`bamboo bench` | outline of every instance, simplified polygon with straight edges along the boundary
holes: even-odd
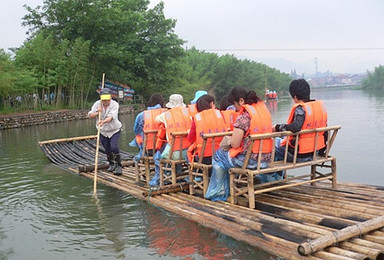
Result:
[[[255,208],[255,195],[267,192],[301,185],[311,183],[312,186],[316,182],[326,180],[332,181],[332,187],[336,188],[337,183],[336,158],[329,154],[336,137],[338,130],[342,127],[338,126],[327,127],[305,130],[295,133],[289,131],[264,134],[260,134],[250,135],[251,143],[248,149],[243,166],[242,168],[233,168],[229,169],[230,185],[230,195],[229,199],[230,203],[235,204],[238,197],[243,196],[248,198],[249,208]],[[297,162],[298,148],[298,139],[301,134],[315,133],[315,137],[314,148],[320,133],[328,131],[327,147],[324,155],[318,155],[316,149],[313,153],[313,160],[306,162]],[[259,157],[256,169],[252,170],[247,168],[253,146],[256,140],[260,141],[259,155],[261,155],[261,148],[264,140],[272,138],[273,142],[272,158],[268,168],[261,168],[261,156]],[[275,138],[284,136],[292,136],[296,139],[293,157],[293,162],[287,162],[288,150],[288,142],[286,142],[284,158],[282,161],[274,161],[275,149]],[[260,184],[255,184],[254,177],[259,174],[268,174],[280,171],[285,171],[305,167],[310,167],[310,173],[291,176],[285,173],[284,179],[276,181]],[[330,170],[330,172],[322,173],[317,170],[318,166]]]
[[[148,185],[150,180],[154,174],[155,170],[155,167],[153,157],[154,156],[156,151],[155,148],[156,141],[156,137],[158,130],[153,130],[149,131],[144,131],[143,149],[142,150],[141,157],[139,161],[135,163],[135,169],[136,167],[135,176],[135,180],[136,182],[140,182],[142,181]],[[151,139],[153,140],[153,149],[148,149],[147,147],[147,143],[151,135],[155,138]]]
[[[172,140],[170,146],[170,150],[167,158],[160,159],[160,187],[164,187],[168,183],[175,184],[179,181],[184,179],[188,176],[189,172],[187,159],[182,159],[182,152],[183,150],[181,145],[184,139],[186,139],[188,134],[187,132],[174,132],[170,134],[172,135]],[[175,144],[176,140],[180,140],[180,147],[174,151]],[[179,159],[172,159],[175,152],[179,152]],[[177,172],[177,167],[182,170],[179,172]]]
[[[204,198],[209,184],[209,172],[212,168],[212,164],[207,164],[203,163],[203,156],[199,156],[198,162],[189,162],[189,191],[191,195],[195,195],[196,190],[202,190],[203,196]],[[211,158],[212,158],[215,152],[215,145],[218,141],[220,143],[224,136],[232,135],[232,132],[221,132],[223,133],[202,134],[203,142],[201,151],[201,155],[203,155],[207,148],[207,144],[209,140],[212,140],[212,146],[211,148],[213,152]]]

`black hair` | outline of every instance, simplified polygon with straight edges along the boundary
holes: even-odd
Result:
[[[223,96],[220,102],[220,110],[226,110],[231,104],[232,106],[232,103],[228,101],[228,95],[224,95],[226,96]]]
[[[204,111],[204,110],[212,108],[211,107],[211,103],[213,102],[214,104],[214,97],[208,94],[204,94],[206,95],[202,95],[196,102],[196,108],[198,112]]]
[[[302,100],[306,102],[310,100],[310,87],[308,83],[305,79],[296,79],[291,82],[289,86],[289,91],[292,98],[296,95],[297,99]]]
[[[235,103],[233,102],[239,102],[240,98],[243,98],[245,102],[245,104],[251,104],[256,103],[260,101],[260,99],[257,95],[255,91],[251,90],[249,90],[249,91],[242,87],[233,87],[231,91],[228,96],[228,101],[233,104]]]
[[[152,107],[158,104],[163,108],[164,106],[165,101],[162,95],[158,93],[153,93],[155,94],[152,94],[148,102],[147,107]]]

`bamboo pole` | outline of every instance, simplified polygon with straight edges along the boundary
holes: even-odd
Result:
[[[358,245],[354,244],[356,243],[347,242],[343,242],[339,244],[340,247],[344,249],[354,251],[362,254],[366,254],[370,259],[383,259],[384,257],[383,251],[373,248],[369,248],[364,246]]]
[[[189,189],[189,185],[186,181],[182,183],[169,185],[153,189],[152,188],[148,190],[143,192],[143,196],[151,196],[156,195],[165,194],[183,191],[183,190],[187,190]]]
[[[311,203],[305,202],[298,200],[287,199],[283,197],[269,197],[263,196],[263,201],[265,201],[277,205],[285,206],[289,208],[295,209],[299,209],[304,210],[309,212],[318,213],[325,215],[344,218],[357,219],[367,220],[379,216],[377,215],[369,214],[361,212],[352,211],[347,209],[339,208],[332,207],[331,205],[316,205],[315,203]]]
[[[95,169],[95,165],[79,165],[78,167],[78,171],[83,172],[87,172],[94,171]],[[133,161],[121,161],[122,167],[127,167],[136,165],[135,164],[135,162]],[[107,169],[108,167],[108,165],[104,164],[98,164],[98,169]]]
[[[273,216],[265,216],[262,214],[256,218],[249,216],[246,211],[243,215],[233,212],[226,212],[224,204],[218,203],[211,204],[203,203],[205,207],[210,207],[215,209],[215,212],[222,212],[217,214],[224,214],[223,218],[235,220],[240,224],[245,225],[255,230],[261,231],[264,227],[254,223],[265,223],[265,221],[270,221],[271,224],[275,225],[279,225],[280,235],[284,238],[284,233],[287,232],[292,233],[290,234],[306,235],[313,238],[319,236],[315,234],[325,234],[330,232],[314,226],[308,226],[303,223],[301,224],[295,222],[291,222],[283,219],[279,219]],[[367,255],[361,254],[354,252],[342,249],[335,247],[328,248],[331,252],[336,257],[331,259],[345,259],[345,257],[357,259],[367,259]],[[370,248],[376,248],[380,246],[368,242],[363,239],[360,243]],[[313,255],[318,257],[331,254],[324,254],[324,252],[316,253]],[[171,196],[184,197],[183,194],[174,194]],[[197,204],[199,199],[191,199],[191,201],[196,200]],[[359,248],[359,243],[354,243]],[[208,212],[212,213],[209,209]],[[266,229],[263,230],[266,232]]]
[[[273,196],[280,197],[289,198],[294,200],[298,200],[309,203],[319,205],[319,206],[323,205],[341,209],[354,211],[368,214],[377,215],[382,215],[382,207],[383,203],[375,205],[365,200],[349,199],[350,194],[344,196],[338,193],[321,194],[321,192],[316,192],[313,190],[308,190],[300,189],[295,192],[288,190],[283,191],[274,193]]]
[[[100,142],[100,128],[101,128],[99,124],[101,117],[101,111],[98,112],[97,130],[98,128],[97,135],[96,148],[95,159],[95,163],[94,180],[94,195],[96,195],[97,189],[97,179],[98,161],[98,157]],[[102,86],[101,84],[102,90],[104,87],[105,73],[103,73],[102,78]]]
[[[342,201],[342,203],[348,202],[348,204],[364,205],[364,207],[370,207],[374,208],[381,207],[384,202],[384,193],[382,194],[378,193],[378,191],[366,191],[363,195],[362,193],[350,188],[346,189],[339,187],[335,194],[335,190],[329,190],[322,187],[313,187],[303,186],[299,188],[284,189],[286,190],[280,192],[280,194],[293,194],[302,196],[306,197],[310,197],[314,199],[322,198],[333,201]],[[340,192],[345,190],[347,192]],[[369,197],[369,200],[366,198]]]
[[[78,141],[88,139],[93,139],[97,138],[97,135],[91,135],[87,136],[77,137],[67,138],[57,139],[44,141],[40,141],[39,144],[41,146],[43,145],[55,143],[62,142]]]
[[[206,227],[215,229],[238,240],[242,241],[262,249],[270,253],[288,258],[289,259],[308,259],[306,258],[302,258],[297,252],[293,252],[291,248],[296,244],[280,238],[266,234],[251,230],[249,228],[242,225],[233,225],[231,221],[214,217],[209,213],[199,210],[193,207],[189,207],[185,202],[171,200],[168,194],[151,198],[151,202],[164,208],[197,222]]]
[[[376,229],[378,229],[384,226],[384,216],[380,216],[375,218],[343,229],[338,231],[333,232],[327,235],[320,237],[317,239],[303,243],[298,246],[298,252],[302,255],[308,255],[312,253],[336,243],[349,239],[355,236],[358,236]]]
[[[369,258],[367,255],[351,251],[343,249],[336,247],[330,247],[326,249],[325,250],[325,251],[331,253],[346,257],[353,258],[351,259],[364,260],[369,260]],[[316,255],[317,255],[317,253],[313,254]]]

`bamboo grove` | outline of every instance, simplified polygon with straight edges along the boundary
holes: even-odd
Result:
[[[119,81],[132,87],[139,95],[145,99],[155,92],[159,92],[166,96],[173,93],[181,93],[186,101],[190,100],[197,89],[204,89],[215,95],[218,101],[231,88],[237,85],[252,89],[262,96],[267,85],[277,91],[286,89],[290,79],[289,75],[254,61],[238,59],[232,55],[219,55],[192,48],[187,50],[183,48],[184,40],[174,33],[176,20],[164,18],[164,6],[162,2],[150,9],[148,0],[83,0],[79,1],[69,0],[45,0],[43,5],[35,8],[24,6],[28,12],[22,19],[22,24],[28,28],[28,38],[20,47],[12,49],[10,54],[0,48],[0,105],[2,110],[12,106],[24,109],[85,108],[96,98],[96,90],[102,73],[106,73],[108,79]],[[42,101],[36,106],[36,98]]]

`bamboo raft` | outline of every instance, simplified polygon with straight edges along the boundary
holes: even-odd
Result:
[[[190,195],[186,192],[189,187],[188,182],[169,186],[164,189],[151,189],[143,184],[138,184],[135,180],[136,175],[132,154],[122,152],[123,175],[117,176],[105,171],[107,164],[105,152],[100,147],[98,170],[98,182],[121,190],[141,199],[145,199],[153,204],[197,222],[203,226],[217,230],[233,238],[275,255],[289,259],[384,259],[384,187],[368,185],[346,183],[338,184],[337,188],[333,189],[330,183],[318,183],[314,185],[305,185],[278,190],[256,195],[255,209],[247,208],[247,200],[240,200],[237,206],[226,202],[211,202],[200,197]],[[45,154],[55,165],[91,179],[94,178],[93,166],[96,144],[96,136],[88,136],[39,142],[41,148]]]

